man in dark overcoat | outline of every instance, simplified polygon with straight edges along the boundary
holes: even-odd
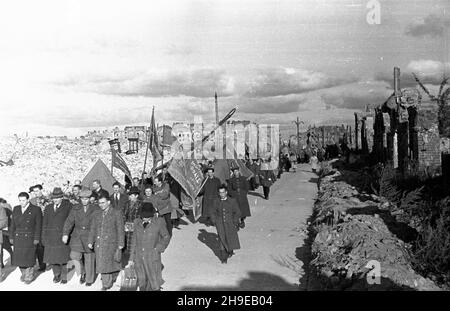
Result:
[[[66,245],[70,238],[70,258],[76,262],[79,268],[80,280],[80,284],[84,284],[86,281],[86,286],[90,286],[93,284],[95,277],[95,254],[88,246],[88,241],[91,222],[94,214],[101,210],[97,204],[90,204],[89,199],[91,191],[85,189],[80,192],[81,203],[74,206],[70,212],[64,224],[62,240]]]
[[[69,200],[63,199],[64,193],[60,187],[55,187],[52,193],[52,197],[53,203],[47,206],[45,210],[43,219],[42,242],[44,246],[44,262],[52,266],[53,274],[54,275],[53,282],[56,283],[67,284],[67,264],[70,259],[70,247],[62,241],[63,229],[65,222],[72,208],[72,205]]]
[[[18,196],[20,205],[14,207],[11,220],[10,237],[10,241],[13,246],[12,265],[19,267],[22,274],[21,280],[27,284],[32,282],[34,277],[33,272],[33,268],[36,262],[36,246],[40,243],[42,227],[42,212],[40,208],[34,205],[29,202],[29,195],[25,192],[21,192]]]
[[[136,271],[139,291],[158,291],[164,282],[162,275],[162,269],[161,254],[167,247],[170,241],[170,235],[167,229],[164,218],[156,217],[156,211],[151,202],[144,202],[142,208],[141,213],[139,218],[135,219],[134,224],[135,231],[133,237],[131,247],[131,253],[129,265],[134,265]]]
[[[41,208],[42,215],[44,215],[45,207],[50,204],[52,203],[52,202],[49,197],[43,194],[43,188],[41,184],[37,184],[29,188],[30,189],[34,197],[30,198],[30,203]],[[44,247],[40,241],[36,248],[36,257],[38,261],[39,265],[39,270],[37,270],[42,272],[46,270],[46,265],[44,262]]]
[[[239,225],[241,229],[245,227],[245,218],[251,216],[249,204],[247,195],[250,187],[248,180],[240,174],[239,167],[232,167],[233,177],[228,180],[228,185],[229,193],[231,197],[236,199],[241,213],[241,217]]]
[[[212,213],[211,214],[212,222],[216,227],[219,240],[220,255],[222,263],[227,263],[227,259],[233,255],[233,250],[240,249],[240,245],[238,235],[238,229],[241,215],[238,204],[234,198],[228,197],[227,187],[224,185],[219,186],[219,198],[215,200]]]
[[[211,214],[214,207],[214,202],[218,197],[218,190],[221,184],[220,179],[214,176],[214,167],[207,167],[206,172],[206,176],[207,180],[205,181],[203,186],[200,192],[200,195],[203,194],[202,205],[202,217],[205,221],[206,225],[211,224]]]
[[[90,230],[88,241],[88,247],[95,250],[96,268],[96,273],[101,273],[102,285],[102,290],[107,290],[111,288],[116,280],[121,268],[122,250],[124,246],[124,220],[121,211],[111,207],[109,195],[100,195],[98,202],[101,210],[95,213],[92,220]]]

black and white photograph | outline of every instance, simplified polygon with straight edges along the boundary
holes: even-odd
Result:
[[[277,303],[275,293],[306,291],[449,291],[450,283],[450,2],[446,0],[19,0],[0,3],[0,292],[178,291],[174,306],[193,306],[206,309],[221,306],[270,306]],[[194,292],[225,293],[219,299],[193,297]]]

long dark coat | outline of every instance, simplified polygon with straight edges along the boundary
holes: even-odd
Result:
[[[132,241],[130,256],[130,260],[135,262],[135,266],[138,277],[138,283],[142,286],[146,286],[141,282],[139,282],[139,276],[146,275],[149,279],[151,286],[151,290],[158,290],[164,282],[162,278],[162,269],[161,254],[167,247],[170,241],[170,236],[168,232],[164,218],[160,217],[153,217],[150,223],[144,229],[141,217],[134,220],[134,226],[135,230]],[[144,272],[148,270],[148,274]]]
[[[96,260],[96,273],[109,273],[116,272],[121,270],[121,262],[114,261],[114,255],[119,247],[124,248],[124,223],[122,213],[120,210],[110,207],[106,213],[101,210],[94,213],[92,221],[88,240],[88,244],[92,244],[94,248]]]
[[[72,204],[67,200],[63,199],[60,206],[55,213],[53,202],[45,208],[43,220],[42,241],[44,248],[44,262],[50,264],[66,264],[70,259],[70,248],[68,245],[64,244],[62,240],[64,224],[72,208]]]
[[[237,202],[234,198],[228,197],[226,200],[216,199],[214,203],[214,208],[211,217],[214,224],[215,224],[221,245],[229,252],[235,249],[240,249],[240,246],[237,227],[240,221],[241,215]]]
[[[276,177],[273,171],[271,170],[260,170],[260,175],[261,185],[265,187],[271,187],[275,181],[276,179]]]
[[[221,184],[220,179],[216,177],[211,178],[207,177],[208,178],[203,187],[201,191],[203,195],[202,204],[202,216],[207,218],[210,217],[212,212],[214,208],[214,202],[218,197],[218,190]]]
[[[133,223],[134,225],[134,220],[139,217],[141,211],[142,205],[142,201],[138,200],[134,202],[130,200],[125,206],[123,217],[124,217],[124,223]],[[125,247],[128,251],[129,250],[131,246],[132,237],[133,235],[133,231],[125,231]]]
[[[237,178],[234,176],[228,180],[228,184],[229,188],[228,189],[230,196],[236,199],[241,213],[241,217],[247,217],[251,216],[249,204],[247,196],[250,186],[248,181],[245,177],[241,176]]]
[[[69,236],[69,245],[71,250],[76,252],[85,253],[90,253],[94,252],[88,247],[88,241],[91,223],[94,214],[101,210],[97,204],[88,204],[88,207],[86,213],[84,212],[84,208],[82,204],[78,204],[73,207],[68,216],[64,224],[63,231],[63,235]]]
[[[13,241],[14,247],[12,258],[12,265],[22,267],[33,267],[36,262],[36,245],[33,244],[34,240],[41,241],[42,221],[42,213],[41,208],[30,203],[28,207],[22,215],[21,205],[14,207],[11,220],[10,237]]]

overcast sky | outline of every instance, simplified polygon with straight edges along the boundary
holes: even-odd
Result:
[[[0,129],[5,135],[14,133],[80,135],[89,128],[109,126],[148,123],[154,104],[157,122],[194,121],[194,115],[201,115],[206,122],[214,119],[214,91],[218,92],[221,117],[236,106],[235,119],[248,119],[262,123],[289,123],[298,116],[307,124],[337,124],[351,122],[354,112],[365,108],[365,104],[381,104],[392,92],[392,74],[394,66],[400,66],[402,74],[402,87],[412,86],[411,72],[415,72],[428,84],[439,84],[445,71],[450,72],[449,53],[450,2],[446,0],[379,0],[381,11],[381,24],[370,25],[366,20],[369,0],[334,0],[182,1],[99,1],[59,0],[22,1],[2,2],[0,6],[0,100],[1,116]]]

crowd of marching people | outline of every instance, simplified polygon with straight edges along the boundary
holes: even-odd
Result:
[[[18,194],[19,205],[12,208],[4,199],[0,198],[0,220],[1,268],[3,268],[3,252],[7,251],[11,256],[11,265],[19,267],[21,274],[20,280],[27,285],[33,282],[37,275],[35,268],[36,262],[40,273],[51,267],[53,274],[53,283],[67,284],[68,264],[71,260],[80,276],[79,283],[90,287],[95,281],[97,274],[101,276],[102,290],[109,290],[116,281],[121,270],[132,267],[136,270],[138,290],[160,290],[163,283],[161,255],[168,246],[171,240],[173,228],[179,228],[180,218],[190,212],[183,209],[180,199],[181,186],[170,176],[166,166],[158,175],[149,177],[145,172],[140,179],[128,180],[123,188],[118,181],[112,185],[112,194],[103,188],[100,180],[94,180],[90,188],[82,186],[80,180],[75,180],[72,186],[69,181],[60,187],[55,187],[49,195],[45,195],[41,184],[31,186],[28,190]],[[224,184],[215,176],[214,165],[210,162],[201,163],[205,176],[203,186],[199,194],[202,198],[202,215],[200,222],[216,228],[218,237],[221,262],[225,264],[239,246],[238,230],[245,228],[245,219],[251,216],[248,198],[248,193],[262,186],[265,200],[269,199],[270,188],[283,171],[295,171],[296,163],[301,160],[293,154],[280,156],[279,167],[277,171],[270,168],[270,159],[246,160],[246,167],[254,174],[249,178],[243,177],[238,166],[231,166],[230,177]],[[0,270],[0,283],[3,278]]]

